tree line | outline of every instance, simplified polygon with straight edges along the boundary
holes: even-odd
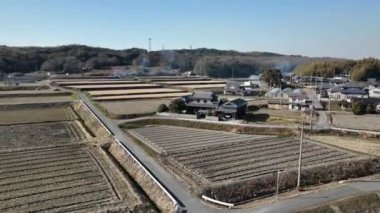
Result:
[[[362,81],[367,80],[367,78],[375,78],[380,81],[380,60],[373,58],[365,58],[360,60],[351,60],[329,61],[315,61],[303,64],[299,66],[295,69],[294,74],[298,75],[311,76],[332,77],[336,76],[343,75],[349,76],[351,80]]]
[[[282,74],[294,72],[295,74],[331,77],[335,75],[340,75],[345,74],[350,75],[353,80],[364,80],[369,77],[374,77],[379,79],[380,64],[378,59],[371,58],[355,61],[330,58],[314,58],[295,55],[282,55],[274,53],[262,52],[240,52],[228,50],[221,50],[201,48],[197,49],[168,50],[154,51],[149,52],[143,49],[136,48],[121,50],[117,50],[79,45],[66,45],[68,46],[48,47],[16,47],[0,46],[0,72],[9,73],[15,72],[24,73],[35,71],[55,71],[73,73],[86,72],[91,70],[108,69],[114,66],[123,66],[127,69],[137,69],[151,67],[159,67],[163,70],[167,70],[176,69],[180,72],[193,71],[198,74],[221,78],[242,77],[259,74],[265,70],[272,69],[280,70]]]

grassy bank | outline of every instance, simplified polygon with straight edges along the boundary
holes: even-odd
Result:
[[[126,129],[137,128],[142,127],[146,125],[165,125],[185,127],[192,128],[205,129],[221,131],[239,133],[249,134],[268,135],[293,136],[296,134],[296,130],[288,128],[273,128],[255,127],[235,125],[226,124],[220,123],[221,124],[211,123],[207,123],[203,122],[182,120],[170,119],[144,119],[142,120],[134,121],[121,124],[120,127]]]

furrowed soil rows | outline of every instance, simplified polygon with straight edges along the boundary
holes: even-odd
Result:
[[[131,134],[137,137],[146,143],[161,150],[168,155],[169,159],[176,164],[190,171],[207,181],[213,183],[227,181],[235,181],[253,178],[279,170],[296,168],[298,164],[299,148],[299,138],[283,138],[263,136],[238,134],[216,131],[195,129],[169,126],[146,126],[146,127],[130,130]],[[303,147],[303,166],[309,166],[331,164],[336,162],[363,158],[363,156],[337,148],[311,141],[305,139]]]
[[[0,152],[0,212],[9,212],[60,211],[67,210],[94,211],[98,210],[101,206],[111,202],[119,202],[118,198],[114,196],[114,192],[110,187],[108,182],[98,165],[94,162],[93,158],[82,148],[78,145],[67,145],[69,146],[35,149],[31,150],[7,151]]]
[[[85,135],[82,131],[79,123],[75,121],[65,121],[61,122],[36,123],[32,124],[20,124],[4,126],[0,126],[0,149],[15,148],[49,145],[59,145],[63,143],[74,142],[78,142],[87,139]]]
[[[262,138],[265,136],[251,135],[246,135],[230,133],[208,130],[196,130],[188,128],[165,126],[151,126],[149,127],[131,130],[130,132],[137,135],[147,142],[160,149],[165,150],[166,153],[171,154],[177,153],[183,151],[187,151],[191,149],[198,149],[205,146],[215,145],[219,146],[226,143],[237,143],[240,141],[245,141],[257,138]]]
[[[78,118],[70,107],[53,107],[51,108],[42,108],[30,109],[10,110],[0,111],[0,124],[3,125],[19,124],[28,123],[51,122],[54,121],[66,121],[75,120]]]

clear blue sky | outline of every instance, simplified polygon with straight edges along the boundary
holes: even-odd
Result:
[[[120,49],[135,47],[148,49],[148,38],[152,37],[152,46],[154,50],[161,49],[163,44],[168,49],[195,48],[203,47],[244,51],[268,51],[289,54],[298,54],[310,56],[326,56],[351,58],[374,57],[380,58],[380,0],[374,0],[227,0],[94,0],[0,0],[0,44],[15,46],[51,46],[69,44],[82,44]]]

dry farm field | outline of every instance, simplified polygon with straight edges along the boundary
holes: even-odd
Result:
[[[361,115],[354,115],[350,112],[334,112],[330,115],[332,116],[332,120],[333,126],[341,128],[353,129],[362,130],[376,131],[380,131],[380,115],[373,114]]]
[[[68,102],[71,102],[72,100],[73,99],[69,96],[41,96],[43,97],[37,96],[39,97],[15,97],[9,98],[11,97],[5,98],[0,98],[0,105],[4,105],[21,104],[29,104],[48,103]]]
[[[225,82],[226,81],[212,80],[204,80],[202,81],[196,80],[194,81],[163,81],[159,82],[160,84],[173,85],[194,85],[211,84],[224,84]]]
[[[79,142],[85,139],[87,134],[79,122],[75,121],[66,121],[62,122],[49,122],[45,123],[23,124],[6,125],[6,126],[0,125],[0,149],[15,148],[19,148],[32,146],[53,145],[58,145],[70,142]]]
[[[70,107],[43,108],[39,106],[17,110],[8,109],[0,112],[0,171],[0,212],[107,212],[107,210],[122,212],[127,212],[135,210],[139,212],[154,212],[154,208],[151,203],[135,184],[118,166],[97,144],[104,143],[102,138],[94,138],[88,131]]]
[[[262,108],[257,111],[253,112],[253,116],[256,122],[262,122],[267,124],[288,125],[292,125],[299,124],[302,122],[302,118],[304,118],[304,121],[310,123],[307,119],[305,114],[299,111],[284,110],[264,109]]]
[[[201,89],[218,88],[224,88],[225,86],[225,84],[200,84],[196,85],[192,84],[183,84],[181,85],[176,85],[176,87],[190,90],[197,89]]]
[[[42,122],[57,121],[63,121],[76,120],[77,118],[76,114],[73,111],[71,107],[52,107],[50,108],[42,108],[30,109],[8,110],[4,110],[0,111],[0,125],[9,124],[32,123]]]
[[[227,133],[205,130],[165,126],[151,126],[142,128],[130,130],[131,133],[150,144],[162,153],[167,154],[181,166],[188,169],[201,176],[205,181],[216,182],[246,179],[284,169],[289,169],[297,166],[299,147],[299,139],[295,138],[279,138]],[[360,157],[355,154],[326,146],[319,143],[309,141],[305,141],[304,148],[303,158],[305,166],[311,165],[328,163]]]
[[[299,138],[237,134],[198,129],[168,126],[155,126],[149,125],[144,127],[127,130],[131,135],[158,153],[166,168],[180,176],[195,192],[216,198],[221,201],[235,203],[274,193],[275,189],[276,171],[285,171],[285,177],[281,186],[281,190],[293,189],[296,185],[298,160],[299,156]],[[378,172],[379,159],[353,152],[333,146],[327,145],[317,141],[305,139],[303,144],[302,173],[302,185],[308,185],[319,184],[341,179],[372,174]]]
[[[67,86],[67,87],[72,89],[87,90],[98,90],[117,89],[136,89],[141,88],[139,89],[148,88],[159,88],[160,86],[156,84],[140,83],[138,84],[114,84],[96,85],[83,85]]]
[[[152,94],[146,94],[128,95],[123,95],[107,96],[93,97],[92,100],[99,101],[110,101],[115,100],[113,101],[122,100],[127,100],[146,99],[150,99],[171,98],[175,98],[191,94],[192,93],[186,92],[179,92],[175,93],[170,93]]]
[[[7,151],[0,151],[0,212],[29,212],[46,211],[50,212],[67,211],[77,211],[84,212],[101,210],[103,205],[118,200],[99,166],[95,160],[87,150],[75,145],[67,145],[69,146],[51,147],[47,147],[27,150]]]
[[[108,90],[92,91],[88,91],[89,95],[94,96],[103,96],[122,95],[126,95],[145,94],[154,94],[161,93],[159,94],[168,93],[185,92],[182,90],[166,88],[155,88],[153,89],[136,89],[116,90]]]
[[[147,100],[117,101],[103,101],[98,103],[99,105],[109,113],[113,114],[117,116],[126,115],[131,115],[142,114],[153,113],[157,111],[158,107],[160,104],[164,104],[168,105],[170,103],[171,99],[149,99],[151,100]]]
[[[366,140],[367,139],[354,138],[347,136],[348,137],[329,136],[317,135],[313,135],[312,139],[314,139],[322,142],[328,144],[340,147],[351,150],[368,154],[375,155],[380,157],[380,140],[376,139]]]
[[[106,84],[104,85],[117,84],[131,84],[142,83],[138,81],[119,80],[85,80],[87,81],[82,80],[78,80],[76,81],[54,81],[54,83],[60,86],[64,86],[83,85],[99,85]]]

